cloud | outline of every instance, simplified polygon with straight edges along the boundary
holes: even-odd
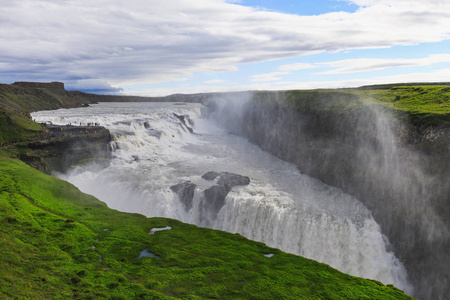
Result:
[[[249,84],[237,84],[225,86],[221,85],[220,86],[206,85],[188,86],[172,88],[155,88],[137,91],[127,91],[127,95],[150,96],[162,96],[172,94],[188,94],[197,93],[200,91],[204,93],[213,92],[249,91],[264,90],[297,90],[306,89],[337,88],[354,88],[366,85],[384,84],[391,83],[424,82],[446,82],[450,81],[450,69],[441,69],[433,72],[423,73],[410,73],[379,77],[366,79],[362,78],[354,79],[322,81],[308,81],[294,82],[278,81],[274,83],[260,82],[256,82]]]
[[[319,88],[344,88],[359,87],[365,85],[385,84],[392,83],[401,83],[424,82],[446,82],[450,81],[450,69],[441,69],[432,72],[414,73],[407,73],[394,75],[384,76],[366,79],[359,79],[339,80],[331,81],[309,82],[304,83],[304,89]]]
[[[283,65],[279,67],[278,66],[278,70],[287,72],[301,70],[305,69],[316,68],[317,66],[313,64],[307,63],[295,63],[297,64]]]
[[[96,0],[19,0],[15,1],[4,1],[0,7],[0,59],[2,63],[0,71],[0,82],[12,82],[17,80],[64,81],[68,85],[75,86],[83,81],[103,80],[112,86],[121,86],[143,83],[158,83],[189,77],[196,72],[221,72],[237,70],[238,65],[299,56],[327,51],[339,51],[351,49],[374,48],[442,41],[450,38],[450,1],[436,0],[351,0],[360,7],[355,13],[337,12],[313,16],[303,16],[264,11],[240,5],[238,1],[212,0],[167,0],[163,2],[154,0]],[[254,81],[279,80],[276,74],[272,76],[254,76]],[[285,71],[294,71],[286,67]]]
[[[350,59],[331,62],[321,63],[317,65],[322,65],[330,67],[335,69],[324,72],[318,74],[331,74],[329,75],[372,71],[395,67],[402,67],[425,66],[440,63],[450,63],[450,54],[435,54],[424,58],[414,59],[380,59],[372,58]]]
[[[116,87],[113,87],[103,80],[97,79],[92,80],[79,80],[74,83],[70,83],[65,85],[65,90],[71,90],[82,91],[87,93],[102,94],[107,94],[114,95],[122,93],[124,89]]]
[[[214,80],[209,80],[204,82],[204,83],[209,84],[223,83],[227,81],[226,80],[216,79]]]
[[[317,68],[317,65],[306,63],[294,63],[296,64],[283,65],[278,67],[278,72],[267,73],[263,74],[255,75],[251,76],[251,81],[256,82],[262,82],[277,81],[282,80],[282,75],[287,75],[291,73],[289,72],[295,71],[313,68]]]
[[[289,74],[286,72],[272,72],[274,73],[269,73],[256,75],[252,76],[252,78],[251,80],[255,82],[260,81],[265,81],[263,82],[272,81],[277,81],[282,79],[283,78],[277,76]]]

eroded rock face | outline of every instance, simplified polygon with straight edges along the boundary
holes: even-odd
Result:
[[[205,173],[202,177],[203,179],[210,180],[210,181],[216,179],[220,174],[220,173],[213,171]]]
[[[205,173],[202,177],[203,179],[210,180],[214,180],[219,177],[217,184],[221,186],[227,186],[231,188],[232,187],[242,185],[247,185],[251,182],[250,181],[249,177],[240,175],[235,173],[224,172],[220,173],[213,171]]]
[[[216,184],[204,190],[200,198],[199,208],[200,220],[200,226],[209,227],[213,225],[218,213],[225,203],[226,197],[233,187],[238,186],[248,185],[250,181],[249,177],[233,173],[223,172],[221,173],[212,171],[204,174],[202,178],[210,181],[217,180]],[[171,190],[178,194],[180,200],[183,204],[186,211],[187,212],[192,209],[193,205],[195,191],[198,186],[190,181],[183,181],[170,187]]]
[[[227,186],[231,188],[231,187],[243,185],[247,185],[251,182],[250,181],[249,177],[233,173],[223,172],[225,173],[221,173],[220,177],[217,183],[221,186]]]
[[[170,187],[171,190],[178,194],[180,200],[183,204],[185,208],[186,211],[189,211],[192,207],[194,194],[196,186],[195,184],[190,181],[184,181]]]
[[[185,128],[191,133],[194,133],[193,129],[186,124],[186,119],[192,126],[193,122],[190,120],[189,116],[181,115],[179,115],[175,113],[173,113],[175,117],[179,119],[182,125],[182,128],[186,127]],[[184,127],[183,126],[184,124]]]
[[[218,177],[217,183],[204,191],[201,200],[200,213],[202,217],[202,226],[211,226],[216,218],[218,213],[225,203],[226,197],[233,187],[243,185],[247,185],[250,183],[250,179],[248,177],[233,173],[224,172],[220,173],[212,171],[203,175],[202,178],[209,180],[216,180]]]
[[[88,127],[62,126],[63,130],[59,129],[59,133],[50,132],[48,137],[32,141],[28,143],[28,151],[20,156],[20,159],[35,168],[45,173],[50,174],[53,172],[65,172],[74,166],[85,163],[90,163],[95,162],[102,165],[108,164],[111,157],[111,150],[110,145],[111,139],[110,132],[106,129],[102,127]]]
[[[223,206],[225,201],[225,199],[231,189],[227,187],[218,185],[214,185],[204,191],[204,200],[205,200],[202,204],[202,209],[212,213],[213,216],[216,216],[217,214]]]

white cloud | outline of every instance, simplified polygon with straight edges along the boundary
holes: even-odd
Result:
[[[307,63],[295,63],[297,64],[283,65],[279,67],[278,66],[278,70],[287,72],[301,70],[305,69],[316,68],[317,66],[313,64]]]
[[[360,72],[379,70],[395,67],[401,67],[424,66],[430,65],[438,63],[450,63],[450,54],[435,54],[424,58],[414,59],[381,59],[371,58],[351,59],[336,61],[332,62],[320,63],[320,65],[324,65],[333,68],[332,70],[320,73],[321,74],[340,74]]]
[[[446,82],[450,81],[450,69],[442,69],[433,72],[425,73],[402,74],[393,76],[388,76],[366,79],[353,79],[343,80],[321,81],[314,81],[290,82],[278,81],[275,83],[269,83],[261,82],[249,84],[236,84],[228,86],[217,86],[207,85],[189,86],[173,88],[162,88],[150,89],[139,91],[128,91],[125,93],[129,95],[148,96],[160,96],[179,93],[184,94],[203,92],[205,93],[212,92],[250,91],[263,90],[291,90],[308,89],[331,88],[352,88],[367,85],[394,83],[423,82]]]
[[[209,80],[204,82],[204,83],[209,84],[223,83],[227,81],[226,80],[216,79],[214,80]]]
[[[24,0],[12,1],[0,0],[0,60],[7,67],[0,70],[0,82],[11,82],[17,80],[60,80],[76,85],[79,80],[104,80],[111,86],[121,86],[139,83],[155,83],[174,80],[191,76],[195,72],[220,72],[237,70],[237,65],[278,59],[328,51],[339,51],[348,49],[373,48],[441,41],[450,38],[450,0],[351,0],[361,7],[354,13],[337,12],[314,16],[299,16],[258,10],[238,5],[238,1],[212,0],[167,0],[162,3],[156,0],[76,0]],[[279,75],[254,77],[254,80],[279,80]],[[294,71],[286,66],[283,71]]]
[[[366,85],[384,84],[393,83],[429,82],[450,82],[450,69],[441,69],[432,72],[416,73],[409,73],[371,78],[339,80],[325,81],[288,83],[288,85],[283,86],[282,89],[290,90],[293,89],[305,89],[328,88],[349,88],[358,87]]]
[[[282,79],[283,78],[277,76],[289,74],[286,72],[272,72],[274,73],[270,73],[255,75],[251,76],[252,79],[251,80],[255,82],[262,81],[266,82],[269,81],[277,81]]]

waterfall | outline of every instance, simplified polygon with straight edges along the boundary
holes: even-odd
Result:
[[[32,113],[33,118],[41,122],[50,121],[55,124],[74,124],[95,122],[110,129],[114,142],[113,158],[107,168],[94,165],[81,166],[64,174],[55,174],[77,186],[84,192],[90,193],[106,203],[109,207],[128,212],[140,213],[150,217],[163,217],[174,218],[185,222],[241,234],[250,239],[260,241],[284,251],[320,261],[352,275],[379,280],[386,284],[392,284],[408,293],[413,293],[403,265],[390,250],[389,242],[367,208],[357,199],[340,190],[299,172],[296,167],[265,152],[241,137],[230,134],[213,120],[205,118],[205,108],[200,104],[158,103],[101,103],[92,107]],[[232,187],[217,211],[205,211],[206,196],[203,191],[218,183],[201,177],[209,171],[234,173],[250,177],[250,184]],[[191,206],[184,205],[179,196],[170,187],[181,182],[189,182],[195,187]]]

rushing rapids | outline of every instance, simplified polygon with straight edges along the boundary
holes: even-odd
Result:
[[[330,265],[349,274],[378,280],[386,284],[392,284],[412,294],[412,288],[407,279],[406,271],[401,263],[389,249],[389,242],[383,235],[368,209],[355,198],[306,175],[300,173],[294,165],[283,161],[263,151],[243,138],[228,133],[212,120],[205,117],[205,108],[200,104],[162,103],[101,103],[87,108],[37,112],[32,115],[38,122],[50,121],[55,124],[76,124],[99,123],[109,129],[113,138],[113,158],[107,167],[92,165],[79,167],[65,174],[56,174],[77,186],[83,191],[92,194],[113,208],[129,212],[141,213],[149,217],[167,217],[202,226],[238,233],[284,251],[304,256]],[[206,180],[201,176],[211,171],[240,174],[251,179],[249,184],[230,187],[223,202],[216,201],[212,204],[204,191],[217,184],[217,180]],[[194,189],[189,207],[171,187],[188,181]]]

